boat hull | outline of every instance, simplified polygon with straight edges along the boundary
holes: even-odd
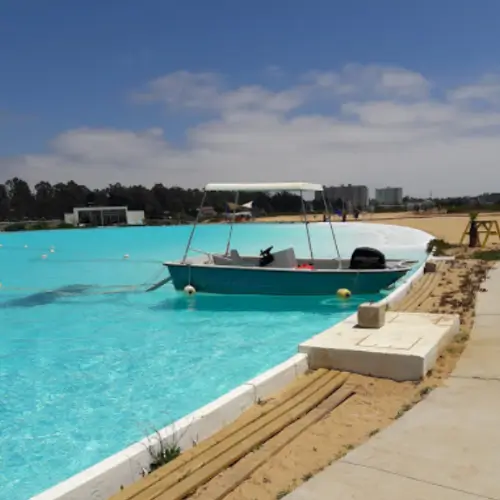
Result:
[[[182,290],[188,285],[193,286],[197,292],[220,294],[284,295],[333,295],[341,288],[345,288],[356,294],[368,294],[377,293],[393,284],[408,272],[410,268],[396,269],[372,270],[355,271],[351,270],[313,270],[249,268],[233,266],[194,265],[175,263],[166,263],[175,289]]]

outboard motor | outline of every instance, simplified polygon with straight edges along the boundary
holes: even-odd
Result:
[[[271,253],[272,248],[273,250],[273,245],[268,248],[260,251],[260,255],[259,264],[260,267],[264,267],[268,265],[274,261],[274,257]]]
[[[367,247],[360,247],[356,248],[352,254],[350,264],[350,269],[364,270],[377,269],[386,269],[386,260],[385,255],[381,252],[379,250]]]

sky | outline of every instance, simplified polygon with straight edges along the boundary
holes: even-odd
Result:
[[[74,180],[95,189],[112,183],[201,187],[208,182],[310,181],[329,185],[364,184],[371,188],[400,185],[409,196],[455,196],[500,191],[500,2],[496,0],[251,0],[0,0],[0,183],[16,175],[34,184],[42,180],[55,182]]]

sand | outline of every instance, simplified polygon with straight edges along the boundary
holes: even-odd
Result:
[[[379,223],[410,227],[428,232],[439,239],[443,239],[451,243],[459,243],[461,237],[467,225],[469,218],[467,214],[459,215],[441,215],[437,214],[425,215],[417,215],[406,212],[400,213],[392,213],[362,214],[359,220],[360,222]],[[304,219],[299,215],[292,216],[266,217],[258,218],[258,221],[267,222],[299,222]],[[492,220],[497,221],[500,225],[500,214],[498,213],[481,213],[477,220]],[[492,235],[488,246],[500,243],[500,237]],[[319,222],[323,219],[321,215],[316,215],[314,216],[308,216],[308,220]],[[357,223],[351,217],[346,223]],[[339,217],[335,217],[333,221],[340,221]]]
[[[476,293],[483,288],[482,280],[489,265],[483,262],[468,260],[458,260],[447,264],[439,282],[433,293],[418,309],[423,312],[460,313],[462,326],[460,332],[439,359],[435,368],[424,380],[418,383],[408,382],[400,383],[389,380],[372,378],[353,374],[349,378],[347,384],[355,389],[357,394],[289,444],[224,499],[229,500],[272,500],[281,498],[325,467],[368,439],[402,415],[431,391],[442,383],[453,369],[466,344],[472,326]],[[217,476],[204,487],[195,493],[191,498],[202,499],[217,498],[217,494],[230,480],[231,468]],[[252,460],[250,454],[242,460]]]

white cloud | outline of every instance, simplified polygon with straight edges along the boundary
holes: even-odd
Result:
[[[230,111],[244,109],[262,109],[270,111],[288,111],[300,105],[305,98],[304,92],[297,88],[280,92],[272,92],[258,85],[249,85],[230,90],[224,90],[222,80],[216,75],[209,73],[194,74],[184,71],[179,71],[152,81],[147,84],[145,91],[133,94],[133,98],[140,101],[161,102],[174,109],[180,107],[225,111]]]
[[[401,68],[387,67],[372,65],[364,66],[356,64],[346,65],[340,72],[321,72],[315,71],[307,73],[304,77],[304,81],[313,85],[313,91],[318,88],[327,89],[340,96],[357,96],[401,98],[411,98],[418,99],[426,96],[430,89],[430,84],[423,75]]]
[[[285,76],[285,72],[280,66],[276,65],[269,65],[265,70],[265,72],[268,76],[276,78],[280,78]]]
[[[493,104],[500,104],[500,77],[493,75],[487,75],[474,84],[462,86],[452,90],[448,94],[450,100],[460,103],[466,103],[469,101],[481,101]]]
[[[327,184],[362,183],[374,187],[390,184],[402,185],[409,194],[426,195],[431,189],[435,195],[470,194],[498,189],[497,159],[500,155],[500,114],[494,108],[478,111],[462,105],[459,89],[439,89],[446,99],[439,99],[431,95],[433,85],[419,73],[397,68],[351,65],[338,72],[312,72],[299,79],[299,83],[277,90],[251,84],[236,88],[227,88],[223,79],[212,73],[195,74],[179,72],[159,78],[146,85],[144,91],[134,96],[137,100],[159,103],[173,113],[181,113],[183,109],[211,111],[213,116],[186,131],[186,143],[182,148],[170,143],[161,129],[153,128],[143,131],[83,128],[64,132],[53,140],[49,154],[26,155],[15,158],[0,158],[0,174],[4,179],[15,174],[33,182],[45,179],[54,182],[73,179],[93,187],[113,182],[151,184],[158,182],[188,186],[200,186],[209,181],[235,181],[310,180]]]
[[[406,104],[402,104],[394,102],[380,101],[363,103],[348,103],[342,106],[344,113],[357,115],[363,124],[374,126],[385,126],[389,125],[406,126],[425,126],[448,123],[448,124],[457,118],[456,110],[450,105],[431,101]]]

